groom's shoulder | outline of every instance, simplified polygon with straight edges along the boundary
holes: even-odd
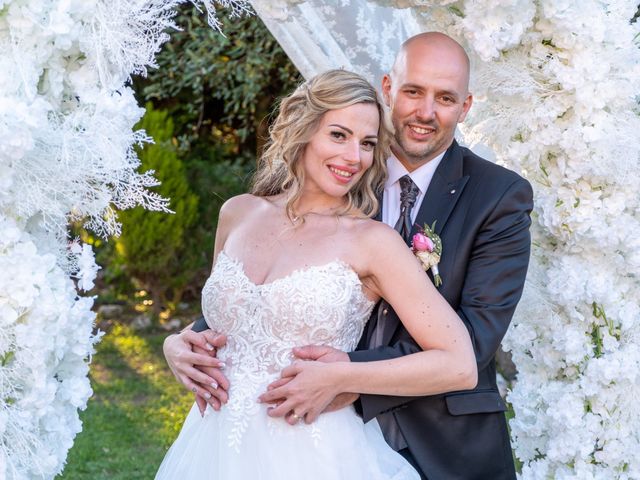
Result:
[[[466,147],[459,146],[460,151],[463,159],[463,169],[465,174],[476,180],[491,184],[499,184],[507,186],[516,183],[521,183],[528,186],[528,181],[515,171],[486,159],[478,155]]]

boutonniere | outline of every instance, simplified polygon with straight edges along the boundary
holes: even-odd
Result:
[[[442,279],[438,270],[438,265],[440,261],[442,252],[442,242],[439,235],[435,234],[435,220],[430,228],[427,224],[412,237],[412,251],[420,261],[425,271],[431,270],[434,277],[435,286],[438,287],[442,285]]]

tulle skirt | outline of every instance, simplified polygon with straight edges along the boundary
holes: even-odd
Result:
[[[156,480],[290,480],[299,479],[338,480],[419,480],[419,475],[404,458],[387,445],[376,420],[364,424],[353,408],[347,408],[334,412],[322,414],[312,426],[302,423],[292,426],[282,420],[267,416],[265,404],[257,406],[253,413],[238,417],[237,413],[223,407],[220,412],[215,412],[209,406],[203,419],[194,404],[178,437],[166,455],[156,476]]]

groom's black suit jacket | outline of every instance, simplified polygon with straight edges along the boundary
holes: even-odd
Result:
[[[414,458],[429,480],[507,480],[516,479],[505,417],[505,405],[498,392],[496,384],[495,354],[508,327],[523,289],[530,253],[530,214],[533,205],[531,184],[517,174],[481,158],[453,141],[434,174],[416,218],[414,229],[419,225],[436,223],[435,231],[442,237],[443,249],[439,270],[443,282],[439,291],[463,320],[470,334],[478,363],[478,384],[475,389],[425,397],[397,397],[364,394],[359,401],[365,422],[384,412],[392,412]],[[349,354],[352,361],[372,361],[393,358],[419,351],[419,347],[403,326],[394,310],[383,299],[374,312],[357,350]],[[382,348],[367,349],[376,320],[385,322]]]

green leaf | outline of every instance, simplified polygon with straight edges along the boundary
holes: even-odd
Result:
[[[449,6],[448,9],[453,13],[458,16],[462,18],[466,17],[465,16],[461,9],[459,7],[453,6]]]
[[[8,365],[15,357],[15,352],[13,351],[8,351],[3,354],[5,355],[0,356],[0,364],[4,367]]]

